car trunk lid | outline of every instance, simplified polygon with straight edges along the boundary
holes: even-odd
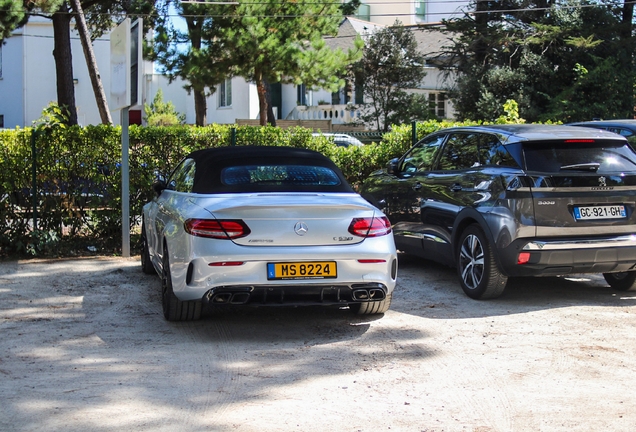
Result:
[[[371,218],[378,215],[373,207],[360,197],[352,194],[330,196],[323,194],[289,193],[243,195],[230,205],[225,204],[222,209],[207,208],[215,218],[221,220],[241,220],[249,227],[250,233],[244,237],[233,239],[236,244],[258,247],[273,246],[316,246],[354,244],[365,239],[348,231],[353,218]]]

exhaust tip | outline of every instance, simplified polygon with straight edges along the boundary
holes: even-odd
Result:
[[[232,296],[231,300],[231,304],[246,304],[250,298],[250,294],[248,293],[237,293]]]
[[[229,303],[231,299],[231,294],[229,293],[220,293],[216,295],[211,299],[211,303],[214,304],[222,304]]]
[[[386,297],[384,290],[377,288],[372,288],[368,289],[356,289],[352,291],[352,300],[355,301],[365,302],[370,301],[377,301],[384,300]]]
[[[370,299],[370,295],[368,290],[362,289],[357,289],[352,292],[352,296],[353,300],[358,301],[369,301]]]
[[[381,300],[385,299],[386,296],[384,291],[380,289],[370,289],[369,292],[369,296],[371,300]]]

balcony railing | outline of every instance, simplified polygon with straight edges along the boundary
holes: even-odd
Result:
[[[341,104],[343,105],[329,105],[307,106],[296,106],[287,117],[286,120],[331,120],[333,124],[348,124],[358,122],[361,114],[360,109],[351,109],[351,106]]]

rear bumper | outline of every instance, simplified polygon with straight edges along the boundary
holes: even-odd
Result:
[[[353,303],[359,303],[380,301],[385,299],[389,291],[385,285],[376,283],[368,284],[332,285],[302,285],[298,286],[290,285],[244,286],[220,286],[209,290],[202,298],[205,303],[215,306],[238,305],[263,306],[289,306],[312,305],[347,305]]]
[[[295,290],[313,290],[317,287],[339,286],[350,287],[356,284],[382,284],[390,294],[395,287],[397,274],[397,255],[392,237],[384,236],[354,245],[303,248],[281,247],[252,247],[229,245],[227,252],[223,253],[194,254],[186,257],[184,261],[180,259],[170,262],[174,293],[181,301],[200,300],[209,292],[224,287],[251,287],[255,290],[283,287],[286,295]],[[314,278],[293,280],[289,279],[268,279],[268,263],[312,262],[313,261],[335,261],[337,269],[337,277],[320,279]],[[237,265],[209,265],[217,262],[233,262]]]
[[[509,276],[527,276],[560,275],[578,273],[600,273],[636,270],[636,235],[621,235],[613,237],[595,237],[571,239],[572,238],[518,240],[501,252],[501,260],[502,270]],[[524,264],[517,264],[517,258],[521,252],[529,253],[530,257],[528,262]]]

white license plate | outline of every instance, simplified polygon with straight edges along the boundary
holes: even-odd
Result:
[[[627,217],[624,205],[606,205],[602,206],[588,206],[574,207],[574,215],[576,220],[587,220],[610,219],[618,219]]]

